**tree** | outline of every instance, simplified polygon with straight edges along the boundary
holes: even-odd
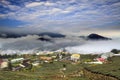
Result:
[[[11,70],[12,70],[12,65],[10,61],[8,63],[8,69]]]
[[[116,49],[112,49],[111,52],[117,54],[118,54],[118,50]]]

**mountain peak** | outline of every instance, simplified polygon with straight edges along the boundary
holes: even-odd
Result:
[[[93,33],[87,36],[88,41],[89,40],[111,40],[111,38],[105,37],[95,33]]]

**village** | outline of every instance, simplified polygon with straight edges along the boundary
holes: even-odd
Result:
[[[83,66],[92,66],[109,64],[113,63],[112,57],[120,57],[120,52],[117,52],[114,48],[112,51],[105,53],[90,55],[85,55],[81,54],[73,53],[72,54],[68,52],[64,49],[60,49],[62,50],[52,51],[40,51],[36,53],[32,54],[25,54],[17,55],[15,54],[10,56],[8,55],[1,55],[0,58],[0,71],[5,72],[3,71],[18,72],[31,72],[29,73],[35,72],[39,69],[43,69],[42,68],[47,70],[48,67],[52,67],[50,69],[58,71],[52,75],[49,71],[49,68],[48,71],[49,75],[54,76],[59,73],[60,75],[56,77],[61,78],[63,78],[63,80],[68,80],[65,78],[70,77],[75,77],[75,79],[76,80],[77,80],[76,78],[84,78],[86,74]],[[46,75],[41,78],[49,76]],[[55,79],[51,79],[51,80],[56,80]],[[41,80],[40,77],[38,80],[40,79]],[[49,78],[47,79],[50,80],[50,79]],[[43,73],[45,74],[44,71]],[[31,79],[26,79],[29,80]],[[109,79],[104,79],[107,80]],[[40,74],[39,76],[41,76]],[[46,65],[48,66],[45,66]]]

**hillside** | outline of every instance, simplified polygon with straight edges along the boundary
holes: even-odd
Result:
[[[29,71],[30,70],[25,70],[25,69],[18,71],[0,71],[0,80],[97,80],[101,80],[101,78],[107,78],[104,80],[119,80],[120,78],[120,69],[119,65],[120,67],[119,61],[120,63],[119,57],[112,57],[109,62],[110,63],[102,64],[84,64],[84,61],[88,61],[92,60],[98,55],[81,55],[81,63],[74,64],[70,62],[72,61],[56,61],[58,62],[54,61],[53,63],[48,63],[40,64],[39,66],[33,67],[33,69]],[[61,72],[60,70],[63,66],[63,64],[67,64],[66,65],[67,70],[65,72]],[[86,72],[84,69],[90,70]],[[34,56],[30,56],[33,58],[34,60]],[[83,73],[80,72],[83,71]],[[62,76],[65,75],[65,77]],[[80,73],[80,77],[79,75]],[[97,76],[97,79],[96,78]]]

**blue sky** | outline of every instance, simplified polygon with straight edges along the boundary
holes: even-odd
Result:
[[[114,36],[116,35],[119,36],[120,34],[120,0],[0,0],[0,31],[3,32],[15,32],[22,33],[24,32],[29,33],[29,32],[33,33],[46,32],[46,31],[53,32],[59,32],[65,34],[78,35],[82,34],[86,34],[90,33],[97,32],[101,34],[109,35],[109,33],[113,32]]]

